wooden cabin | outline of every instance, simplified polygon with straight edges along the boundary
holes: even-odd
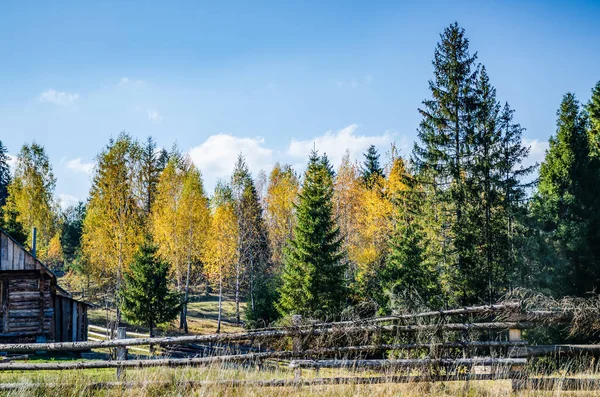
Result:
[[[52,342],[83,341],[87,340],[87,329],[88,325],[87,314],[89,304],[75,300],[69,293],[57,285],[56,275],[51,271],[31,253],[0,229],[0,343],[13,342]]]

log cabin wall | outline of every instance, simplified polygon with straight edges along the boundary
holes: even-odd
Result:
[[[0,283],[2,291],[2,327],[0,337],[28,337],[44,336],[48,340],[54,340],[53,327],[54,312],[51,291],[52,279],[45,274],[38,272],[16,272],[0,271]]]
[[[87,310],[88,304],[74,300],[69,294],[57,286],[55,275],[49,270],[27,250],[0,230],[0,339],[4,341],[10,340],[21,341],[80,341],[87,340]]]

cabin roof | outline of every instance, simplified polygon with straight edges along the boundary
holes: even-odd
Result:
[[[55,279],[57,278],[56,274],[52,271],[42,262],[21,244],[1,228],[0,229],[0,235],[5,235],[9,239],[17,246],[24,251],[25,254],[29,256],[34,260],[35,264],[39,266],[39,268],[48,274],[51,278]],[[74,299],[70,293],[61,287],[56,283],[56,291],[58,295],[62,296],[87,305],[92,306],[90,303],[85,302]],[[1,272],[10,272],[14,270],[1,270]]]

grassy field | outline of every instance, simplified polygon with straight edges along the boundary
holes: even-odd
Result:
[[[190,334],[210,334],[215,332],[217,328],[218,308],[218,296],[214,295],[200,295],[192,298],[192,301],[188,305],[188,326]],[[224,332],[234,332],[242,330],[244,328],[235,325],[235,302],[232,298],[226,297],[223,302],[221,331]],[[95,308],[88,312],[89,324],[106,327],[107,311],[101,308]],[[170,335],[178,335],[183,333],[178,327],[179,319],[170,324],[164,325],[159,327],[157,334]],[[129,323],[124,319],[121,325],[126,327],[128,331],[146,333],[150,330],[142,326]],[[242,318],[245,306],[245,302],[239,304]],[[115,312],[109,310],[108,317],[114,320]]]

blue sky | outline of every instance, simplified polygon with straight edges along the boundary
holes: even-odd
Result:
[[[14,155],[23,143],[35,140],[46,147],[58,179],[57,192],[65,203],[86,197],[90,184],[90,171],[95,154],[123,129],[141,139],[153,135],[161,146],[170,147],[174,141],[200,166],[210,190],[217,178],[227,178],[238,152],[244,152],[254,174],[278,161],[301,167],[313,143],[337,162],[347,147],[355,158],[372,142],[385,152],[393,140],[409,155],[419,121],[418,106],[427,97],[434,47],[444,27],[456,20],[463,26],[480,61],[485,64],[501,100],[507,100],[516,111],[516,118],[526,129],[525,142],[533,147],[532,161],[541,159],[548,137],[554,132],[555,113],[564,92],[572,91],[585,103],[600,74],[600,1],[389,1],[221,2],[179,1],[25,2],[7,1],[0,4],[0,138]]]

